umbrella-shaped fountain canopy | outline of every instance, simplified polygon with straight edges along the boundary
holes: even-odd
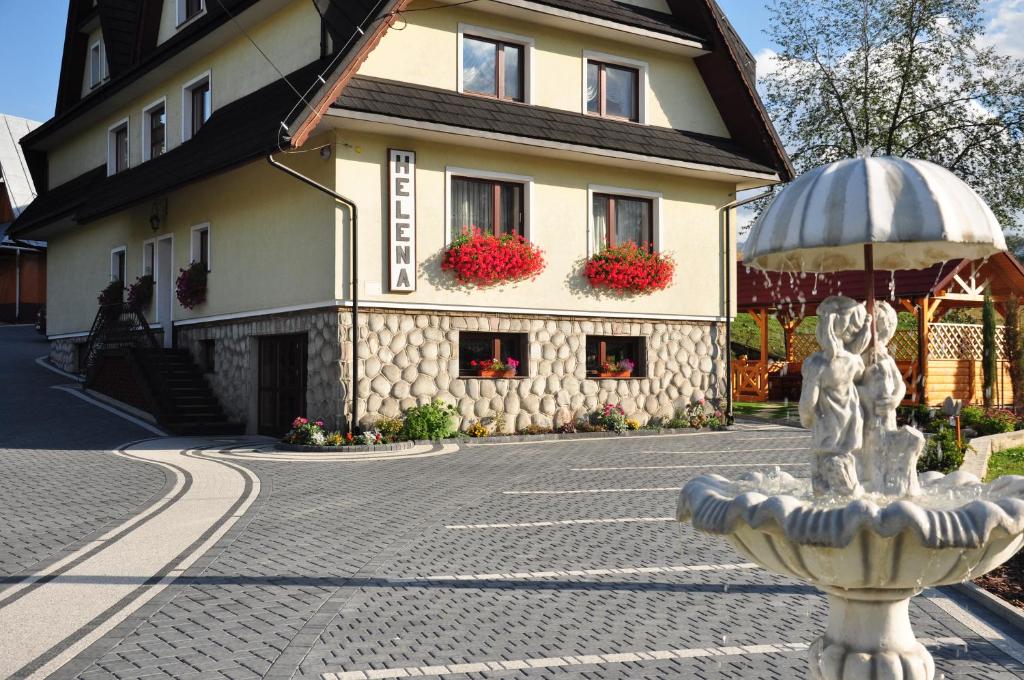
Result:
[[[832,272],[872,267],[865,259],[865,245],[872,245],[874,268],[886,270],[921,269],[943,261],[966,258],[981,259],[1006,249],[1005,240],[996,216],[974,190],[948,170],[927,161],[889,157],[861,157],[828,164],[802,175],[781,192],[755,222],[745,245],[744,263],[768,271],[809,272]]]

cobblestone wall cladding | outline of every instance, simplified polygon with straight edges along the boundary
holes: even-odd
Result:
[[[589,412],[606,403],[619,403],[630,417],[645,423],[656,417],[670,417],[680,408],[703,398],[719,398],[725,396],[724,333],[721,324],[706,322],[607,320],[571,317],[409,312],[366,308],[360,313],[360,379],[357,392],[362,426],[370,426],[382,417],[395,417],[411,407],[438,398],[455,406],[459,411],[458,424],[461,429],[478,420],[491,424],[496,413],[505,412],[507,428],[521,429],[531,425],[551,427]],[[348,419],[349,379],[351,373],[350,310],[341,308],[186,326],[178,329],[178,344],[200,357],[200,340],[215,339],[215,372],[207,376],[230,417],[245,421],[252,419],[257,378],[257,337],[265,335],[308,333],[307,416],[324,418],[332,428],[341,428]],[[459,377],[458,340],[460,331],[528,333],[528,374],[514,379],[495,380]],[[598,380],[586,378],[586,335],[643,336],[647,342],[647,377],[623,380]],[[51,357],[71,352],[56,340],[51,345]]]

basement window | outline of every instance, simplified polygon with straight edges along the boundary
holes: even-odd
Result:
[[[607,377],[632,378],[646,377],[647,371],[646,348],[646,338],[642,336],[587,336],[586,347],[586,370],[588,378],[603,378]],[[623,374],[632,365],[628,376]]]
[[[506,365],[511,358],[518,363],[516,376],[528,376],[528,336],[524,333],[503,333],[499,334],[475,332],[459,332],[459,376],[465,378],[480,377],[481,364],[485,367],[495,358]]]

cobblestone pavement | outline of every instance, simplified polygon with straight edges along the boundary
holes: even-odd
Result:
[[[126,421],[51,386],[68,384],[72,381],[36,365],[33,360],[48,353],[45,340],[30,327],[0,325],[0,473],[0,577],[18,574],[54,557],[69,546],[80,543],[139,510],[164,487],[165,475],[158,467],[125,461],[108,452],[116,446],[153,435]]]
[[[215,549],[209,565],[186,573],[170,590],[170,599],[141,613],[132,629],[97,643],[70,675],[86,678],[313,678],[355,680],[378,677],[630,679],[699,678],[779,679],[805,677],[804,647],[824,628],[824,599],[808,587],[750,567],[723,542],[709,539],[671,521],[678,486],[706,470],[729,475],[778,465],[802,475],[808,437],[795,429],[753,427],[731,433],[519,445],[475,446],[438,458],[353,463],[245,462],[262,480],[262,494],[232,537]],[[919,597],[912,610],[918,636],[943,642],[931,648],[945,678],[989,680],[1024,677],[1024,666],[945,612],[937,602]]]

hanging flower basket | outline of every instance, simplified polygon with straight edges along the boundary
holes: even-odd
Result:
[[[138,279],[127,288],[127,303],[134,309],[142,309],[148,306],[152,300],[154,291],[154,278],[150,275],[142,275]]]
[[[186,268],[181,270],[176,282],[176,294],[178,302],[183,308],[191,310],[206,301],[207,289],[207,273],[205,265],[201,262],[193,262]]]
[[[672,257],[666,254],[652,252],[646,247],[631,242],[606,249],[588,259],[584,267],[584,274],[593,288],[605,288],[626,294],[646,294],[666,288],[672,283],[676,266]]]
[[[122,281],[116,280],[110,282],[100,293],[98,297],[98,302],[101,307],[116,304],[123,302],[124,287]]]
[[[441,269],[451,272],[460,283],[484,287],[516,282],[534,278],[545,268],[544,254],[541,249],[521,236],[509,234],[498,236],[484,234],[474,227],[464,232],[451,243],[444,255]]]

